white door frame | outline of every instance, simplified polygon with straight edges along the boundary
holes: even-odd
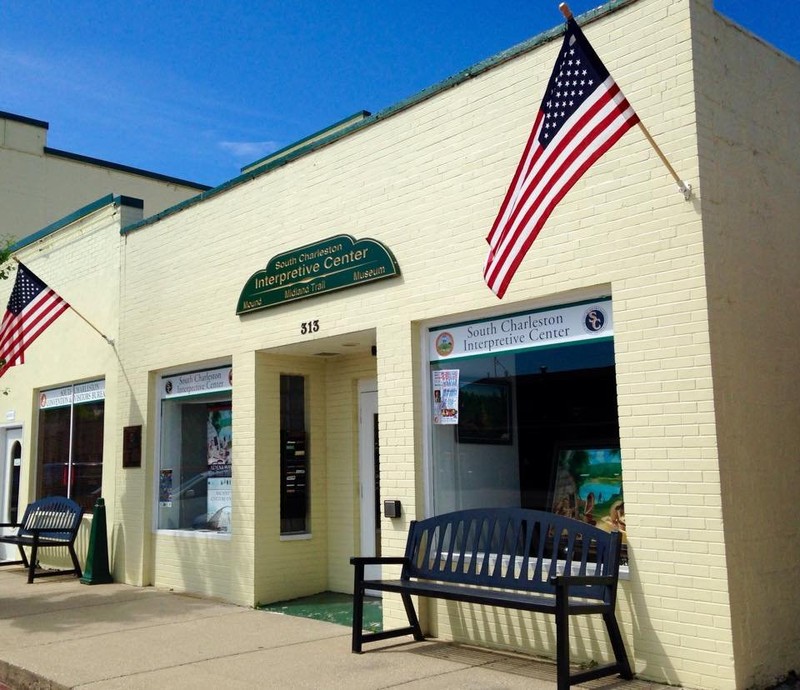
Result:
[[[10,522],[11,518],[10,511],[11,506],[14,465],[13,449],[16,443],[22,444],[23,431],[21,426],[2,428],[2,444],[3,454],[0,463],[0,522]],[[0,561],[13,560],[18,560],[19,556],[17,548],[10,545],[0,544]],[[13,531],[13,528],[0,528],[4,532]],[[21,464],[21,453],[19,460]]]
[[[359,454],[359,481],[361,544],[360,555],[365,556],[375,556],[380,552],[376,537],[376,503],[375,488],[376,484],[375,469],[375,446],[374,417],[378,412],[377,379],[359,380],[359,436],[358,440]],[[370,580],[380,578],[381,566],[366,566],[365,577]]]

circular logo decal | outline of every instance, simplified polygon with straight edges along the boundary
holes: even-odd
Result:
[[[587,332],[597,332],[603,329],[607,320],[605,312],[600,307],[593,307],[586,312],[584,316],[584,327]]]
[[[165,391],[168,395],[172,392],[173,388],[172,381],[168,380],[167,380],[165,384]]]
[[[443,357],[449,356],[453,352],[454,346],[454,337],[448,332],[442,332],[437,337],[435,341],[435,349],[438,354]]]
[[[40,394],[40,407],[45,407],[47,402],[47,397],[45,393]]]

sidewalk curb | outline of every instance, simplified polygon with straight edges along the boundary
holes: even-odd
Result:
[[[38,675],[28,670],[9,663],[0,659],[0,690],[6,688],[9,690],[71,690],[68,687],[54,681],[49,680]]]

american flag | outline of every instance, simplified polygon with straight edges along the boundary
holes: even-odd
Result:
[[[69,308],[69,304],[65,301],[20,262],[15,282],[0,329],[0,377],[11,367],[24,362],[24,351],[56,318]]]
[[[577,23],[570,16],[562,46],[522,157],[493,226],[487,238],[490,248],[484,269],[484,276],[488,286],[499,298],[503,297],[516,270],[554,208],[589,167],[595,162],[629,129],[638,123],[638,117],[583,34]]]

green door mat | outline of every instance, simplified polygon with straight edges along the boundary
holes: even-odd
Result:
[[[350,627],[352,623],[352,613],[353,597],[350,595],[332,592],[324,592],[312,596],[258,606],[260,610],[276,612],[299,617],[303,617],[326,621]],[[371,632],[382,631],[381,598],[366,597],[364,604],[364,629]]]

